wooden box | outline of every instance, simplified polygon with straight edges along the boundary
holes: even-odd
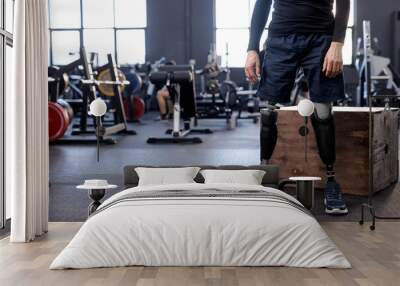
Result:
[[[344,193],[359,195],[367,195],[369,183],[369,108],[334,107],[334,117],[336,125],[336,143],[337,157],[335,168],[337,180],[341,185]],[[278,143],[270,163],[279,165],[282,179],[294,176],[319,176],[325,179],[325,167],[319,158],[314,132],[310,121],[308,126],[310,131],[308,138],[308,159],[305,163],[304,144],[304,138],[298,130],[304,125],[304,120],[297,112],[297,107],[289,107],[278,110]],[[396,108],[386,112],[381,108],[373,108],[373,156],[374,192],[382,190],[398,181],[398,120],[399,112]],[[317,187],[323,188],[325,183],[321,182]]]

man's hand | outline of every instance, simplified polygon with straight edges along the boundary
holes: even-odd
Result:
[[[336,77],[338,75],[343,72],[343,60],[342,53],[343,43],[337,42],[332,42],[330,47],[325,57],[325,58],[322,71],[327,77],[332,78]]]
[[[249,51],[247,55],[247,57],[245,67],[245,72],[246,76],[252,83],[256,83],[261,74],[260,67],[260,59],[258,53],[255,51]]]

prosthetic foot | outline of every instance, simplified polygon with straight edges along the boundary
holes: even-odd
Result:
[[[271,158],[277,143],[277,138],[278,132],[276,122],[277,124],[277,119],[278,115],[276,111],[277,107],[270,105],[265,109],[261,110],[261,122],[260,141],[261,151],[260,155],[262,164],[267,164]]]
[[[325,190],[325,212],[330,215],[343,215],[348,213],[348,210],[344,201],[340,185],[336,182],[334,169],[333,167],[336,160],[335,131],[334,120],[332,115],[330,114],[328,118],[324,119],[318,118],[318,112],[312,116],[312,124],[316,135],[316,139],[320,157],[327,169],[327,182]]]
[[[331,215],[343,215],[348,214],[348,210],[346,205],[342,196],[342,192],[339,184],[335,181],[329,181],[329,179],[326,185],[324,194],[325,196],[324,202],[325,204],[325,213]]]

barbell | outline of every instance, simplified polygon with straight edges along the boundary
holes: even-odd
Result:
[[[106,96],[114,96],[114,92],[112,87],[113,83],[110,84],[109,82],[112,81],[111,73],[110,69],[105,69],[98,74],[97,79],[100,83],[98,84],[97,85],[99,89],[100,93],[101,93]],[[119,69],[117,69],[117,82],[118,82],[122,83],[127,81],[125,74]],[[125,86],[130,84],[129,82],[126,84],[116,84],[121,86],[121,93],[123,93],[125,89]]]
[[[101,86],[105,86],[109,87],[115,85],[121,86],[125,86],[130,84],[130,82],[126,80],[122,81],[101,80],[93,80],[81,79],[80,82],[85,85],[95,85],[99,87]],[[104,95],[110,96],[114,96],[114,94],[111,95],[105,94],[100,90]]]

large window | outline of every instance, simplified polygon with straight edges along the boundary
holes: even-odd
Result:
[[[112,53],[119,65],[126,65],[130,64],[141,63],[145,61],[145,32],[147,24],[146,9],[147,4],[146,0],[49,0],[50,36],[50,61],[51,65],[66,65],[79,57],[79,49],[84,45],[88,53],[97,53],[100,66],[107,62],[107,54]]]
[[[5,136],[5,109],[6,101],[11,95],[11,83],[12,65],[13,25],[13,20],[14,0],[0,0],[0,228],[3,228],[5,224],[5,220],[10,217],[10,194],[6,193],[5,182]]]
[[[251,18],[256,0],[215,0],[215,21],[217,53],[222,56],[222,61],[223,65],[227,64],[231,67],[243,67],[249,38],[249,31]],[[344,49],[344,64],[351,64],[353,57],[353,43],[354,11],[354,0],[351,0],[351,9],[348,29]],[[260,43],[261,47],[267,38],[268,29],[266,29],[262,36]],[[271,21],[272,9],[268,20],[267,27]]]

